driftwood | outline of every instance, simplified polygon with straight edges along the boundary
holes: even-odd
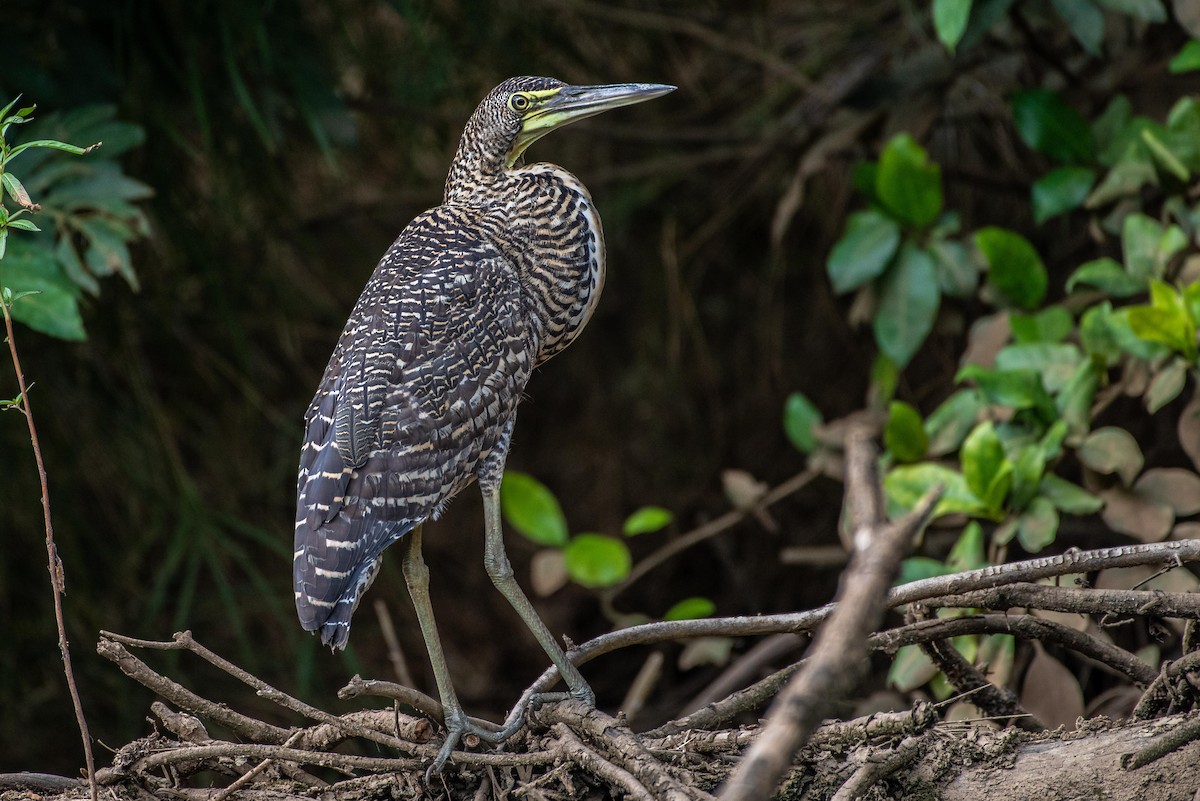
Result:
[[[699,636],[774,635],[784,640],[817,633],[803,658],[753,683],[710,696],[714,699],[651,731],[633,732],[622,719],[569,701],[532,710],[523,729],[499,751],[466,740],[443,774],[426,783],[423,769],[437,751],[438,702],[407,687],[353,677],[342,697],[377,696],[392,699],[397,707],[335,716],[281,692],[209,650],[185,631],[162,643],[103,632],[98,652],[162,699],[153,703],[156,731],[119,749],[111,766],[96,773],[104,795],[123,801],[166,799],[271,801],[290,797],[345,801],[380,798],[528,798],[740,799],[777,797],[811,799],[898,798],[1091,798],[1191,799],[1200,782],[1200,712],[1194,711],[1199,658],[1192,625],[1181,656],[1156,670],[1107,640],[1027,613],[1033,609],[1067,611],[1112,622],[1140,617],[1200,620],[1200,594],[1046,586],[1038,580],[1117,567],[1175,568],[1200,559],[1200,539],[1070,553],[919,581],[887,590],[901,557],[936,500],[931,494],[908,519],[884,522],[873,472],[874,454],[866,437],[850,437],[847,500],[855,548],[836,604],[793,614],[652,623],[613,632],[571,649],[570,658],[579,665],[620,648]],[[1004,632],[1072,652],[1142,693],[1131,721],[1086,720],[1076,732],[1047,731],[1006,688],[993,685],[946,643],[951,636]],[[843,721],[824,720],[834,704],[852,693],[869,651],[894,652],[903,645],[921,645],[965,699],[997,720],[944,722],[945,705],[918,704],[912,709]],[[154,650],[184,650],[233,676],[291,714],[291,726],[267,723],[180,685],[134,654]],[[86,783],[32,774],[0,775],[0,801],[87,795]],[[552,688],[558,674],[550,669],[525,691],[530,695]],[[906,612],[902,626],[878,628],[886,608]],[[769,707],[764,724],[746,726],[736,723]],[[971,613],[940,619],[931,610],[950,606]],[[728,676],[750,675],[734,667]]]

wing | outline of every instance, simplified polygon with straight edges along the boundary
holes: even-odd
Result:
[[[320,630],[327,645],[344,646],[354,608],[374,577],[382,550],[438,511],[447,500],[472,481],[481,460],[508,443],[503,440],[533,366],[537,342],[514,266],[485,237],[468,233],[469,227],[453,212],[442,207],[419,217],[407,228],[380,263],[354,309],[307,414],[305,443],[301,454],[294,553],[294,587],[298,614],[305,629]]]

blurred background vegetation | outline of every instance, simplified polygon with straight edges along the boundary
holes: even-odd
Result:
[[[799,389],[831,419],[864,407],[876,352],[870,328],[830,286],[825,263],[856,207],[854,168],[905,130],[941,165],[945,200],[968,230],[1000,224],[1024,233],[1043,255],[1054,300],[1071,270],[1098,250],[1083,216],[1035,224],[1028,192],[1050,163],[1017,136],[1008,101],[1017,89],[1054,88],[1090,120],[1123,92],[1137,113],[1161,120],[1177,98],[1199,88],[1195,77],[1166,70],[1198,21],[1156,1],[977,2],[954,55],[937,38],[926,3],[513,2],[329,0],[313,3],[59,0],[4,8],[0,102],[21,94],[50,132],[82,145],[121,134],[95,154],[119,162],[128,207],[110,211],[129,261],[113,243],[74,280],[83,329],[68,341],[21,328],[17,334],[48,465],[59,549],[66,566],[68,628],[93,735],[112,748],[143,732],[149,697],[91,650],[100,628],[152,639],[189,627],[199,640],[277,686],[331,709],[349,672],[385,676],[388,654],[370,603],[359,610],[351,650],[337,657],[320,650],[293,620],[289,566],[300,419],[349,310],[380,255],[412,216],[437,203],[462,124],[487,90],[509,75],[542,74],[579,84],[647,81],[677,84],[680,91],[656,102],[591,121],[539,142],[530,157],[565,165],[591,188],[605,223],[610,270],[604,298],[585,336],[532,380],[508,465],[538,477],[557,495],[572,530],[618,533],[630,512],[653,503],[675,514],[667,530],[629,541],[635,558],[729,509],[721,472],[736,468],[773,487],[806,467],[779,423],[786,398]],[[0,415],[0,770],[74,770],[80,761],[61,672],[45,575],[37,478],[23,420]],[[704,594],[726,615],[802,609],[828,600],[837,569],[785,564],[778,555],[787,546],[836,544],[840,484],[822,477],[771,511],[667,562],[621,597],[620,608],[659,617],[680,598]],[[426,538],[435,603],[459,692],[471,714],[498,715],[544,666],[544,658],[485,577],[477,493],[466,492]],[[927,413],[950,393],[969,324],[984,306],[973,298],[943,306],[931,336],[900,377],[895,395]],[[573,584],[538,602],[552,629],[580,641],[609,628],[595,594]],[[432,683],[394,557],[370,594],[388,605],[420,686]],[[609,657],[587,670],[603,705],[617,706],[644,654]],[[668,677],[653,703],[667,715],[711,680],[717,667],[682,671],[668,645]],[[212,697],[256,704],[245,689],[164,656],[173,676]],[[1125,541],[1094,526],[1063,527],[1056,548]],[[533,544],[513,537],[509,549],[526,585]],[[1145,442],[1166,436],[1149,421],[1134,433]],[[82,229],[72,234],[82,253],[97,243]],[[11,372],[0,368],[0,395],[13,395]],[[1167,445],[1151,461],[1177,458]]]

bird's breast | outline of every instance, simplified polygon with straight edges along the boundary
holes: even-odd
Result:
[[[511,224],[517,229],[518,252],[514,255],[521,269],[521,283],[532,305],[540,332],[537,362],[543,362],[567,347],[583,329],[592,316],[603,287],[605,275],[605,248],[601,222],[589,192],[574,175],[554,165],[536,164],[521,170],[521,179],[530,182],[532,191],[522,191],[519,196],[528,199],[522,208],[515,209]]]

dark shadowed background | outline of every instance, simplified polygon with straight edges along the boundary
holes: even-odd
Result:
[[[528,157],[563,164],[590,187],[604,222],[610,263],[605,294],[586,334],[532,379],[508,466],[537,476],[559,496],[572,530],[617,533],[629,512],[651,503],[675,512],[670,530],[629,541],[636,557],[728,510],[720,473],[737,468],[774,487],[805,467],[779,425],[785,396],[801,389],[831,418],[862,407],[874,348],[869,330],[850,327],[847,299],[832,296],[824,263],[855,203],[850,172],[895,131],[909,130],[943,166],[947,200],[969,228],[983,220],[1021,229],[1040,246],[1057,288],[1087,242],[1053,223],[1036,229],[1028,218],[1028,185],[1045,167],[1008,128],[1006,98],[1013,88],[1057,76],[1070,33],[1036,25],[1042,3],[1019,3],[1023,21],[953,58],[935,41],[923,5],[891,2],[663,2],[613,6],[597,2],[165,2],[61,0],[0,9],[0,103],[20,92],[44,114],[102,102],[145,130],[145,143],[121,158],[124,170],[156,191],[145,204],[153,235],[132,250],[139,291],[115,276],[83,305],[88,340],[72,344],[19,327],[17,334],[47,461],[58,545],[66,567],[68,628],[91,732],[111,748],[145,732],[149,694],[93,653],[98,629],[157,639],[181,629],[282,689],[342,712],[334,693],[351,673],[392,678],[372,601],[386,601],[420,686],[433,687],[395,554],[356,616],[350,651],[334,657],[299,629],[291,604],[290,551],[301,418],[349,310],[379,257],[411,217],[437,203],[462,124],[486,91],[509,75],[546,74],[577,84],[647,81],[679,85],[673,95],[576,125],[536,143]],[[82,761],[56,649],[37,480],[23,419],[0,416],[0,770],[74,771]],[[772,511],[777,531],[753,519],[661,566],[619,598],[620,610],[658,616],[682,596],[706,595],[723,615],[789,611],[826,601],[837,572],[781,564],[777,553],[790,545],[835,544],[840,484],[822,478]],[[546,665],[545,657],[483,573],[481,506],[472,488],[425,534],[435,605],[458,690],[471,714],[499,715]],[[1092,113],[1119,89],[1139,111],[1160,117],[1185,88],[1162,81],[1162,65],[1184,40],[1179,30],[1121,20],[1109,28],[1108,59],[1066,86],[1074,104]],[[971,304],[945,310],[933,337],[905,374],[898,395],[928,411],[947,392]],[[610,629],[593,593],[573,585],[536,602],[552,629],[580,641]],[[161,655],[153,663],[211,697],[274,714],[247,690],[188,661]],[[600,659],[585,671],[606,707],[618,705],[645,652]],[[670,711],[705,685],[717,668],[678,669],[679,646],[666,645],[668,675],[651,706]],[[514,534],[508,548],[524,585],[535,546]],[[0,367],[0,396],[16,394],[10,367]]]

